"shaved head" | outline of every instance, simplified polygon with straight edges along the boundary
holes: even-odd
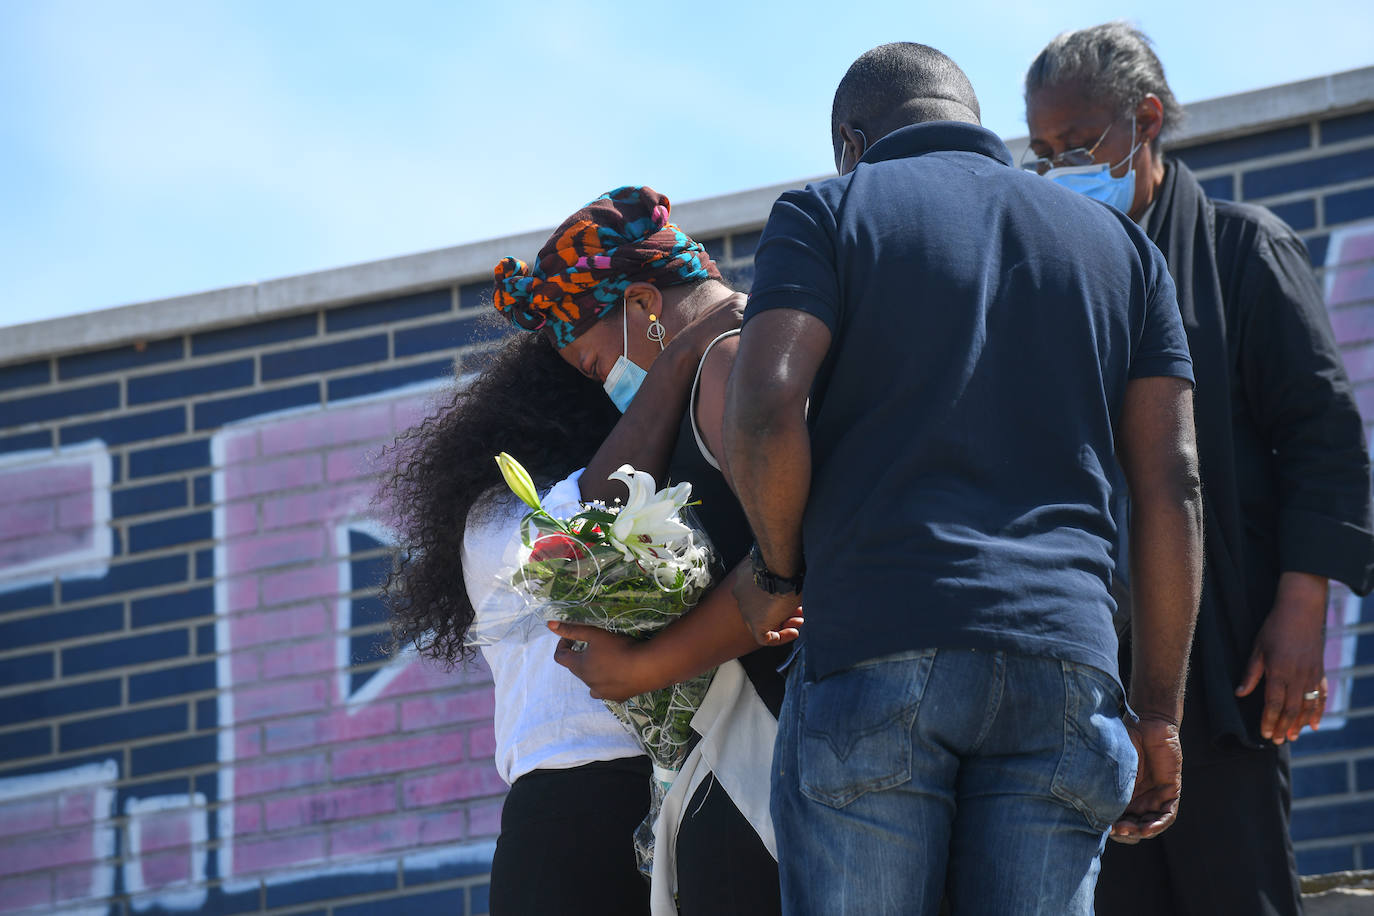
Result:
[[[841,124],[862,130],[870,143],[898,128],[927,121],[948,120],[980,124],[980,109],[973,87],[964,72],[951,58],[931,47],[913,42],[897,42],[878,46],[859,57],[848,70],[836,90],[832,110],[832,140],[839,151]]]

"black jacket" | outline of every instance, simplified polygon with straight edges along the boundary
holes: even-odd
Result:
[[[1361,595],[1374,588],[1374,525],[1371,521],[1370,466],[1360,417],[1304,244],[1286,224],[1261,206],[1206,199],[1193,174],[1179,162],[1170,162],[1145,229],[1164,254],[1176,283],[1197,377],[1196,420],[1204,492],[1206,567],[1189,687],[1188,716],[1202,713],[1212,745],[1262,745],[1258,730],[1264,685],[1239,702],[1234,696],[1256,638],[1272,606],[1280,572],[1299,571],[1339,580]]]

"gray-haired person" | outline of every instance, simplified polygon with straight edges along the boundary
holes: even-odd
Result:
[[[1360,419],[1304,245],[1289,227],[1263,207],[1209,198],[1186,166],[1161,154],[1161,139],[1183,114],[1146,35],[1120,22],[1060,34],[1031,63],[1024,85],[1031,144],[1024,165],[1059,183],[1125,211],[1162,251],[1174,278],[1196,378],[1195,414],[1204,494],[1206,566],[1182,725],[1185,801],[1172,830],[1140,846],[1109,846],[1096,891],[1100,913],[1290,914],[1302,910],[1289,831],[1289,746],[1305,725],[1317,726],[1324,710],[1323,630],[1329,578],[1343,581],[1362,595],[1374,585],[1374,538],[1371,534],[1370,471]]]

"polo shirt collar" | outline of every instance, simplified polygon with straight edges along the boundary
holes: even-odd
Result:
[[[891,132],[872,145],[859,160],[866,163],[916,156],[931,152],[959,150],[982,154],[1009,166],[1013,164],[1009,150],[997,135],[981,126],[955,121],[934,121],[910,125]]]

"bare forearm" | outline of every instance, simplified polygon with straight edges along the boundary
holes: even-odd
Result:
[[[1329,581],[1326,577],[1311,573],[1294,570],[1288,570],[1281,573],[1277,589],[1278,599],[1288,600],[1311,609],[1320,608],[1323,620],[1329,593]]]
[[[810,438],[801,406],[784,402],[731,406],[731,418],[726,425],[726,449],[731,480],[769,569],[778,575],[791,577],[802,571],[804,565],[801,533],[803,516],[809,493],[811,474]]]
[[[1194,491],[1176,501],[1148,500],[1132,506],[1131,542],[1133,658],[1132,662],[1131,705],[1141,716],[1180,722],[1188,659],[1200,594],[1202,567],[1201,497]]]
[[[803,571],[802,521],[809,494],[812,468],[809,430],[806,423],[806,406],[818,369],[829,350],[832,335],[824,321],[803,311],[777,307],[759,314],[744,328],[736,361],[726,391],[723,436],[730,481],[745,511],[770,572],[790,579]]]
[[[607,479],[624,463],[651,474],[660,485],[665,482],[668,464],[687,403],[696,366],[691,351],[669,348],[656,361],[624,415],[587,465],[579,483],[583,500],[600,500],[608,503],[629,496],[624,483]]]
[[[1131,704],[1142,717],[1165,720],[1176,725],[1181,719],[1188,658],[1201,588],[1202,554],[1202,500],[1190,384],[1186,380],[1167,376],[1137,378],[1127,384],[1118,433],[1118,453],[1132,498],[1130,539],[1131,555],[1133,668],[1130,689]]]
[[[747,562],[742,563],[711,590],[698,605],[638,647],[637,667],[641,670],[640,682],[645,690],[657,689],[682,682],[757,648],[754,638],[742,621],[732,591],[738,576],[748,575]]]

